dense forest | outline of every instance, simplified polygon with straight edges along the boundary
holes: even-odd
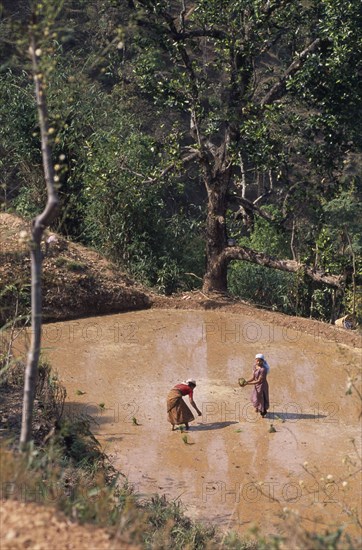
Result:
[[[60,209],[51,229],[98,250],[130,272],[139,281],[167,294],[200,287],[205,292],[226,292],[272,309],[329,321],[347,313],[360,313],[361,258],[362,240],[360,221],[362,186],[362,16],[360,0],[160,0],[38,0],[2,0],[0,30],[0,208],[31,218],[44,207],[46,196],[32,73],[28,52],[30,40],[34,39],[48,105],[49,130]]]

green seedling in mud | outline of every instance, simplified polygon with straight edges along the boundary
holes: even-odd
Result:
[[[196,444],[188,441],[188,436],[186,434],[182,437],[182,441],[183,441],[185,445],[189,445],[190,446]]]
[[[140,426],[140,425],[137,420],[136,417],[132,417],[132,421],[133,425]]]
[[[235,430],[236,433],[240,433],[244,430],[240,429]]]
[[[99,406],[101,409],[105,409],[105,403],[101,402],[103,403],[99,403]]]
[[[86,392],[78,389],[77,391],[76,389],[76,395],[82,395],[86,394]]]
[[[271,424],[269,429],[269,433],[275,433],[276,431],[276,430],[273,425],[274,424]]]
[[[281,417],[280,417],[277,415],[275,415],[275,417],[277,420],[281,420],[282,423],[286,422],[285,421],[285,419]]]

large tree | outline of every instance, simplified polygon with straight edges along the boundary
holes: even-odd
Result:
[[[359,0],[202,0],[196,1],[141,0],[130,2],[138,29],[130,49],[136,52],[138,47],[137,67],[133,69],[131,79],[157,102],[181,113],[179,160],[162,170],[163,175],[175,165],[196,163],[207,193],[206,224],[206,268],[203,285],[205,291],[227,291],[227,267],[232,260],[243,260],[290,272],[302,271],[314,281],[339,288],[343,281],[342,274],[327,274],[316,265],[307,265],[294,253],[293,242],[295,222],[317,195],[326,199],[332,197],[344,156],[357,143],[361,117],[361,54],[362,18]],[[291,258],[274,258],[228,241],[228,209],[243,225],[251,228],[255,214],[264,217],[272,223],[278,223],[291,233]],[[272,216],[265,206],[269,202],[278,205],[279,217]],[[129,46],[125,38],[125,52]]]

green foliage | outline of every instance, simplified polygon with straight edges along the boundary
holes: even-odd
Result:
[[[90,430],[91,419],[84,416],[80,416],[76,418],[69,419],[64,417],[60,425],[60,430],[57,436],[58,444],[63,445],[65,456],[67,457],[77,465],[84,467],[90,467],[98,461],[102,461],[104,457],[99,443]]]
[[[324,203],[323,208],[324,224],[316,238],[316,253],[318,260],[318,265],[327,272],[349,272],[349,283],[353,278],[359,282],[354,290],[350,283],[342,300],[343,311],[351,313],[355,310],[360,321],[362,315],[360,299],[360,283],[362,276],[362,233],[360,227],[361,192],[359,179],[355,179],[349,187],[338,192],[332,200]],[[320,312],[320,303],[326,302],[326,296],[331,302],[331,292],[319,290],[315,292],[315,306]]]
[[[182,504],[176,500],[172,501],[167,501],[165,497],[157,495],[145,503],[144,508],[150,518],[148,520],[151,527],[148,533],[144,533],[144,543],[147,548],[153,548],[155,544],[159,544],[164,536],[163,547],[172,547],[181,549],[186,548],[200,549],[205,547],[207,543],[212,541],[216,534],[214,528],[190,521],[184,514]]]
[[[290,314],[295,313],[294,285],[296,280],[295,275],[271,269],[245,262],[234,262],[229,266],[228,277],[230,293],[248,301]],[[288,255],[288,245],[286,235],[274,225],[272,225],[262,218],[256,217],[254,229],[249,238],[243,237],[239,239],[239,244],[262,252],[266,252],[272,256],[282,258]],[[270,214],[279,215],[275,209],[269,209]]]
[[[357,183],[348,189],[344,189],[331,200],[325,203],[324,207],[326,231],[329,235],[336,252],[343,253],[347,252],[350,256],[352,252],[360,255],[362,251],[362,234],[360,222],[360,214],[362,206],[362,186],[360,182],[358,189]]]
[[[4,327],[16,317],[16,320],[25,324],[27,319],[30,317],[30,284],[23,281],[14,281],[13,283],[4,285],[0,283],[0,298],[1,302],[0,313],[0,322]]]
[[[257,251],[266,252],[272,256],[281,257],[288,257],[290,253],[289,247],[288,236],[287,232],[279,227],[275,224],[271,225],[271,223],[261,217],[257,217],[255,223],[253,231],[250,237],[250,246]],[[273,216],[277,221],[279,214],[278,209],[272,206],[270,208],[266,207],[264,210]]]
[[[53,228],[88,245],[94,246],[128,269],[139,280],[166,293],[195,287],[205,271],[204,231],[206,193],[201,189],[205,163],[190,165],[180,161],[191,151],[202,151],[209,146],[210,173],[218,174],[218,154],[212,160],[210,153],[221,144],[227,129],[231,132],[225,151],[225,165],[231,166],[229,196],[238,201],[241,166],[244,171],[246,197],[251,200],[269,190],[258,206],[277,217],[284,230],[279,232],[257,220],[254,232],[228,218],[228,236],[248,235],[245,244],[281,258],[291,257],[289,246],[292,223],[295,230],[295,252],[300,260],[338,274],[351,262],[351,245],[345,243],[349,234],[358,269],[361,240],[357,222],[357,192],[343,162],[361,146],[361,13],[357,2],[343,0],[283,3],[279,5],[258,0],[199,0],[184,20],[172,2],[116,2],[112,0],[80,1],[76,12],[72,0],[56,3],[46,0],[32,5],[37,14],[36,38],[42,51],[40,67],[45,77],[52,145],[61,206]],[[23,216],[32,217],[44,206],[45,195],[32,82],[28,79],[28,3],[19,1],[5,5],[0,52],[5,59],[0,68],[0,107],[1,127],[0,192],[6,208],[15,207]],[[330,291],[312,288],[300,277],[235,263],[229,269],[231,292],[283,311],[308,313],[310,301],[315,315],[327,318],[332,299]],[[296,71],[291,71],[276,102],[261,104],[270,90],[316,38],[321,40]],[[190,115],[197,117],[197,131],[190,132]]]
[[[236,262],[230,266],[228,274],[229,288],[231,293],[235,296],[247,301],[289,314],[294,314],[295,310],[293,300],[293,275],[246,263]]]
[[[42,181],[40,149],[36,136],[36,112],[34,108],[34,93],[33,88],[26,73],[14,74],[10,69],[0,77],[0,117],[1,121],[0,130],[0,194],[1,202],[5,208],[10,204],[12,199],[23,192],[23,197],[19,199],[20,213],[27,215],[32,215],[34,211],[33,206],[27,207],[28,200],[32,205],[41,202],[44,194],[41,185]],[[22,191],[32,188],[32,197],[28,191]]]
[[[114,260],[128,268],[136,277],[166,293],[174,291],[186,280],[183,274],[183,264],[187,270],[188,263],[200,262],[195,255],[200,251],[190,245],[192,231],[197,238],[197,225],[192,229],[188,220],[188,212],[192,212],[192,205],[183,204],[183,185],[177,186],[174,181],[164,183],[150,177],[155,171],[158,163],[156,152],[157,146],[152,139],[137,129],[136,125],[120,109],[111,126],[102,132],[98,130],[87,143],[87,164],[84,177],[85,229],[85,239],[93,245],[102,250]]]

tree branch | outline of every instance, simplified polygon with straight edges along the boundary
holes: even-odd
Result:
[[[263,14],[268,18],[278,9],[292,3],[294,1],[292,0],[274,0],[274,3],[269,0],[267,0],[266,4],[262,10]]]
[[[304,50],[299,54],[298,58],[294,60],[277,83],[275,83],[266,95],[261,101],[261,105],[264,106],[270,104],[283,96],[286,90],[286,85],[287,79],[291,77],[298,72],[305,62],[311,53],[313,53],[319,46],[321,42],[321,38],[317,38]]]
[[[229,38],[229,35],[225,32],[221,30],[215,29],[198,29],[194,30],[179,32],[173,35],[174,40],[178,42],[192,38],[196,38],[207,37],[222,40]]]
[[[171,163],[161,171],[158,175],[153,178],[146,178],[145,174],[140,174],[142,173],[137,172],[130,167],[124,158],[122,160],[122,164],[120,168],[127,171],[132,174],[143,179],[142,184],[151,184],[155,183],[161,179],[166,175],[176,169],[178,162],[185,164],[199,157],[200,157],[200,152],[194,150],[191,154],[177,161]]]
[[[317,283],[321,283],[334,288],[342,288],[345,276],[330,275],[320,271],[316,271],[312,268],[295,260],[283,260],[275,258],[261,252],[255,251],[246,247],[240,247],[236,246],[225,248],[224,250],[219,256],[217,264],[215,267],[217,269],[221,263],[226,262],[228,263],[233,260],[242,260],[266,267],[292,273],[302,272],[308,277]]]
[[[252,212],[251,211],[256,213],[261,217],[269,222],[274,223],[282,223],[283,220],[275,220],[275,218],[258,207],[255,202],[256,201],[252,202],[245,198],[238,197],[237,199],[239,204],[241,205],[241,208],[248,212]],[[264,194],[261,196],[266,196],[270,194],[272,192],[269,192]],[[259,196],[257,200],[261,198]]]

